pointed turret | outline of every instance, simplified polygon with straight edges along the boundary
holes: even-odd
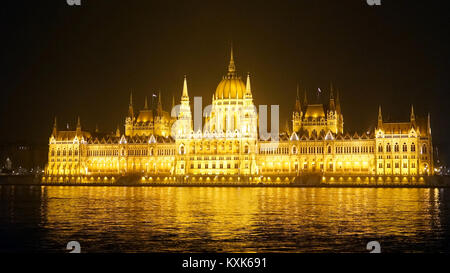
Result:
[[[299,91],[299,84],[297,84],[296,97],[295,108],[295,112],[299,112],[300,114],[301,110],[301,105]]]
[[[379,106],[378,121],[378,128],[381,129],[383,124],[383,120],[382,115],[381,105]]]
[[[427,122],[428,129],[428,133],[431,137],[431,120],[430,113],[428,113]]]
[[[171,109],[173,109],[174,108],[176,104],[175,103],[175,97],[173,94],[172,99],[172,105]]]
[[[413,105],[411,105],[411,107],[410,120],[413,125],[415,125],[415,115]]]
[[[130,92],[130,99],[129,104],[128,117],[130,117],[133,121],[134,117],[133,102],[132,92]]]
[[[285,131],[288,136],[290,135],[290,131],[289,122],[290,121],[286,120],[285,125]]]
[[[56,137],[57,135],[58,130],[57,129],[57,118],[55,115],[54,121],[52,133],[52,136]]]
[[[120,137],[121,136],[120,132],[120,128],[119,124],[117,124],[116,133],[116,137]]]
[[[147,96],[145,96],[144,109],[144,110],[148,110],[148,101]]]
[[[330,85],[330,101],[329,106],[330,104],[330,109],[331,111],[335,111],[336,110],[334,96],[333,84],[331,82]]]
[[[191,124],[192,124],[190,105],[189,100],[186,74],[184,77],[182,94],[181,99],[181,103],[178,116],[179,122],[178,121],[178,126],[176,129],[176,136],[179,137],[185,137],[191,132],[192,128]]]
[[[95,133],[99,133],[98,123],[97,125],[96,123],[95,132]]]
[[[245,96],[246,97],[252,97],[251,87],[250,74],[249,72],[247,75],[246,87]]]
[[[77,120],[76,132],[77,134],[81,133],[81,125],[80,118],[78,115]]]
[[[183,87],[182,96],[181,100],[184,101],[189,101],[188,91],[187,84],[187,78],[185,74],[184,79]]]

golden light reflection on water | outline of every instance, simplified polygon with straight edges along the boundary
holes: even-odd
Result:
[[[164,252],[168,251],[189,252],[205,251],[234,252],[348,252],[365,252],[365,244],[370,240],[380,240],[381,244],[391,250],[405,249],[395,246],[396,242],[420,246],[420,240],[439,235],[442,229],[440,218],[440,190],[428,189],[322,188],[281,188],[171,187],[43,187],[41,191],[41,226],[48,231],[47,238],[57,245],[72,240],[79,240],[86,251]],[[409,249],[409,251],[423,251],[420,249]]]

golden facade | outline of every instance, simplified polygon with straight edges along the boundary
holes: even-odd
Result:
[[[378,122],[375,131],[350,134],[344,132],[344,125],[338,93],[331,87],[329,101],[325,104],[309,104],[306,95],[301,102],[298,90],[292,118],[292,126],[280,134],[278,139],[262,140],[258,132],[258,114],[254,105],[249,74],[245,83],[237,73],[232,52],[227,72],[213,93],[210,111],[206,112],[202,129],[194,129],[186,76],[184,79],[180,104],[174,107],[171,113],[163,110],[160,95],[156,111],[149,109],[146,97],[143,109],[135,115],[131,96],[123,135],[118,128],[114,135],[83,131],[78,118],[76,130],[67,131],[58,130],[56,120],[49,141],[49,152],[44,181],[57,181],[113,179],[126,175],[173,177],[189,177],[200,180],[204,177],[227,177],[231,180],[246,177],[298,177],[303,175],[316,174],[324,176],[364,176],[371,181],[380,177],[412,177],[434,175],[430,115],[425,119],[417,118],[411,106],[410,121],[393,123],[383,121],[381,106],[378,115]]]

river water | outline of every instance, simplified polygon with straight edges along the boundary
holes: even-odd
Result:
[[[382,252],[450,252],[450,189],[372,188],[287,188],[191,187],[117,187],[23,186],[0,186],[0,252],[67,252],[66,246],[69,241],[79,241],[82,252],[367,252],[366,243],[375,240],[380,243]]]

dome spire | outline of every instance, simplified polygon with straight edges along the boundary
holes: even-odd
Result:
[[[231,75],[229,74],[233,75],[235,73],[236,69],[234,61],[233,46],[232,42],[231,44],[231,49],[230,58],[230,62],[228,68],[228,74]]]

